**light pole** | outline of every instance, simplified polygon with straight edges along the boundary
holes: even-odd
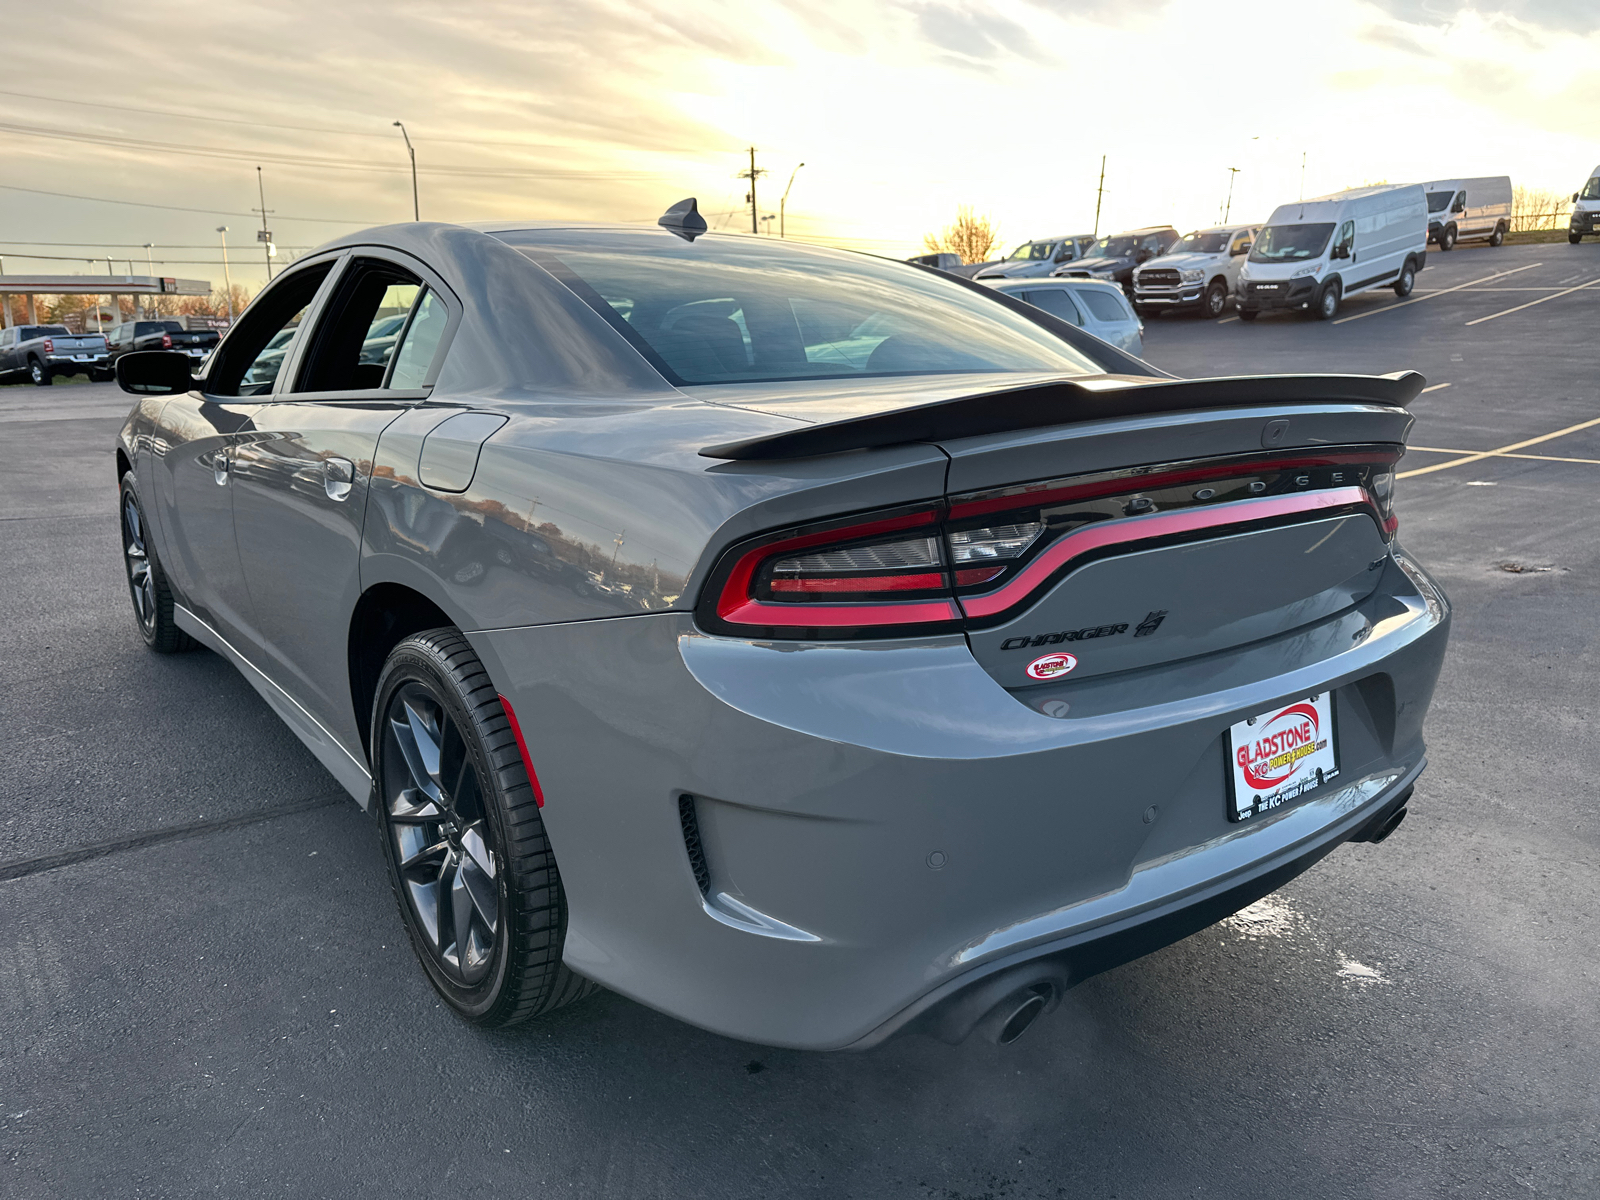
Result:
[[[787,198],[799,169],[804,168],[805,164],[802,160],[793,170],[780,202],[780,238],[786,237],[785,212]]]
[[[1224,218],[1224,224],[1228,223],[1231,215],[1231,197],[1233,189],[1235,176],[1240,172],[1240,168],[1229,167],[1230,174],[1229,187],[1226,208]]]
[[[410,142],[408,134],[405,127],[401,121],[395,120],[393,126],[400,128],[409,154],[413,187],[414,221],[420,221],[416,168],[416,160],[414,148]]]
[[[233,312],[231,288],[231,279],[228,262],[226,240],[225,234],[229,231],[229,227],[225,225],[215,228],[220,236],[222,255],[222,265],[224,266],[227,314],[230,326],[233,322]]]
[[[145,243],[143,247],[146,251],[147,255],[147,269],[151,278],[154,278],[153,261],[151,255],[153,244],[149,243]],[[151,315],[155,315],[152,310]],[[130,274],[132,274],[130,266]],[[135,303],[137,307],[137,301]]]

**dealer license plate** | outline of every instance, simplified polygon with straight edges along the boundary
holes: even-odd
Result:
[[[88,354],[82,354],[80,353],[73,356],[76,361],[88,361],[92,356]]]
[[[1332,693],[1326,692],[1288,704],[1232,726],[1229,733],[1230,795],[1228,813],[1231,821],[1244,821],[1295,802],[1338,775],[1337,737]]]

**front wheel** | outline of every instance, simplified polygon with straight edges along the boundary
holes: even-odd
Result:
[[[1457,240],[1457,229],[1452,225],[1446,227],[1439,236],[1437,242],[1439,249],[1443,252],[1450,252],[1454,247]]]
[[[130,471],[123,475],[120,486],[121,532],[126,574],[135,617],[145,643],[158,653],[179,653],[193,648],[196,644],[191,637],[177,626],[174,617],[174,599],[148,536],[148,528],[135,489],[135,475]]]
[[[1339,311],[1342,295],[1341,285],[1336,281],[1331,281],[1322,289],[1316,301],[1315,310],[1316,316],[1321,320],[1327,321],[1333,319]]]
[[[1402,299],[1408,297],[1413,290],[1415,278],[1415,268],[1413,262],[1407,261],[1404,265],[1393,287],[1395,294]]]
[[[589,994],[596,986],[569,971],[561,961],[567,920],[565,896],[534,791],[507,714],[477,655],[457,630],[442,627],[406,638],[390,654],[377,685],[371,739],[378,821],[393,890],[414,949],[436,991],[465,1020],[484,1027],[505,1026],[541,1014]]]
[[[1203,310],[1207,317],[1215,319],[1220,317],[1225,310],[1227,302],[1227,289],[1225,284],[1221,279],[1212,281],[1205,293],[1203,299]]]
[[[1237,315],[1241,321],[1247,322],[1251,322],[1255,321],[1258,315],[1258,311],[1253,309],[1240,308]]]
[[[29,377],[34,386],[49,386],[53,384],[53,376],[49,368],[37,359],[32,359],[29,365]]]
[[[1495,229],[1488,239],[1488,245],[1491,247],[1498,247],[1502,245],[1504,241],[1506,233],[1506,229],[1504,225],[1497,225]]]
[[[1580,243],[1582,238],[1581,234],[1569,232],[1569,244],[1576,245]]]

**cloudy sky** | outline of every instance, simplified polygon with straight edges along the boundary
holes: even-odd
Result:
[[[1600,0],[1314,0],[1289,6],[1277,0],[738,0],[475,0],[471,4],[306,0],[252,5],[78,0],[69,11],[44,3],[7,9],[8,63],[0,78],[0,245],[7,273],[104,271],[107,252],[141,270],[147,241],[158,272],[221,281],[218,224],[226,224],[235,280],[256,286],[265,273],[254,235],[258,164],[284,260],[352,228],[410,218],[410,179],[396,118],[404,120],[417,148],[423,218],[462,221],[518,216],[640,221],[693,194],[716,226],[750,229],[739,172],[757,146],[761,213],[772,213],[792,170],[803,161],[788,204],[790,235],[901,256],[966,203],[993,217],[1007,242],[1092,227],[1101,155],[1107,159],[1102,231],[1168,221],[1185,228],[1216,222],[1235,166],[1234,217],[1259,218],[1301,191],[1310,195],[1371,181],[1504,173],[1534,186],[1576,190],[1600,156]]]

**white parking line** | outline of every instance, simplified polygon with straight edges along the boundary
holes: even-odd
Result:
[[[1240,318],[1236,316],[1221,319],[1216,323],[1219,324],[1228,323],[1240,320]]]
[[[1581,290],[1591,288],[1600,283],[1600,278],[1584,284],[1569,288],[1514,307],[1464,323],[1471,326],[1511,314],[1544,302]]]
[[[1547,434],[1484,452],[1471,452],[1463,457],[1397,474],[1397,479],[1409,478],[1480,461],[1486,458],[1507,456],[1513,452],[1579,431],[1600,425],[1600,416]]]
[[[1496,273],[1464,284],[1404,300],[1400,302],[1335,320],[1332,324],[1337,325],[1365,317],[1393,311],[1399,308],[1469,288],[1543,265],[1539,262]]]
[[[1503,458],[1591,465],[1600,465],[1600,459],[1592,459],[1502,452],[1498,451],[1480,452],[1409,445],[1406,453],[1415,452],[1456,455],[1479,455],[1492,458]]]
[[[1427,393],[1447,388],[1452,385],[1448,382],[1444,382],[1425,387],[1420,394],[1427,394]]]

